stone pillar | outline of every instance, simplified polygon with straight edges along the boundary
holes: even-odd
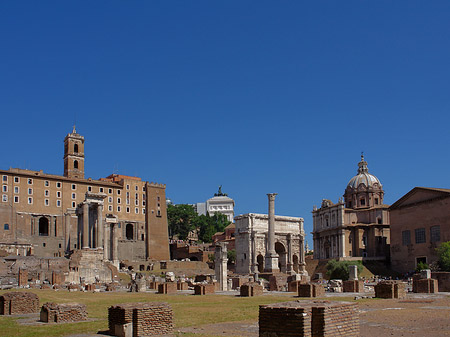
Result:
[[[103,242],[104,256],[104,260],[109,260],[110,258],[110,224],[106,222],[104,225],[104,238]]]
[[[89,248],[89,204],[85,202],[83,205],[83,237],[82,248]]]
[[[300,240],[300,253],[299,264],[300,268],[299,270],[299,274],[306,275],[308,275],[308,272],[306,271],[305,252],[304,237],[305,236],[301,235]]]
[[[102,211],[103,207],[100,203],[97,207],[97,219],[96,238],[96,248],[104,247],[103,246],[103,230]]]
[[[287,259],[287,266],[286,273],[290,275],[295,273],[293,269],[292,254],[292,235],[290,232],[287,236]]]
[[[256,274],[258,274],[257,262],[256,257],[256,235],[254,231],[252,229],[251,236],[251,273],[255,275]],[[254,219],[250,218],[250,222],[251,221]]]
[[[227,242],[218,242],[215,247],[215,273],[216,279],[219,283],[220,289],[222,291],[228,291],[227,284],[227,260],[228,262],[227,253]]]
[[[113,236],[112,241],[113,239],[112,255],[112,259],[114,264],[118,264],[118,225],[117,223],[113,225]]]
[[[344,257],[346,256],[345,251],[345,230],[341,229],[339,235],[339,257]]]
[[[64,240],[65,246],[65,251],[69,251],[70,249],[70,228],[71,216],[69,213],[65,213],[65,217],[64,230],[64,236],[65,242]]]
[[[19,268],[18,275],[18,286],[20,287],[28,285],[28,270],[23,268]]]
[[[349,272],[349,280],[353,281],[354,280],[358,280],[358,270],[357,265],[350,265],[348,266]]]
[[[268,237],[266,249],[265,262],[265,267],[264,272],[275,272],[279,271],[278,262],[278,256],[275,250],[275,213],[274,206],[275,198],[277,194],[274,193],[267,194],[269,202],[268,227]]]

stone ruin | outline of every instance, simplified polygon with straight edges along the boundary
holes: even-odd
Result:
[[[417,274],[413,276],[413,292],[416,293],[437,293],[438,291],[438,280],[436,279],[432,279],[431,276],[431,270],[427,269],[421,271],[420,274]]]
[[[343,282],[343,291],[346,292],[355,292],[360,293],[364,292],[364,281],[360,280],[358,280],[358,269],[357,265],[350,265],[348,266],[349,270],[349,280]]]
[[[215,292],[215,285],[213,284],[198,284],[194,286],[194,295],[201,295],[214,294]]]
[[[146,291],[147,287],[145,277],[142,273],[138,273],[136,274],[132,274],[132,277],[129,290],[131,292],[142,292]]]
[[[165,282],[167,283],[162,283],[158,285],[158,293],[161,294],[173,294],[177,293],[177,283],[173,282]]]
[[[259,336],[264,337],[300,336],[329,337],[339,336],[354,337],[359,336],[359,312],[357,303],[347,302],[311,301],[300,300],[298,301],[288,302],[265,305],[260,305],[259,312]]]
[[[144,336],[169,334],[173,332],[173,312],[171,307],[168,303],[162,302],[150,302],[146,303],[127,303],[109,307],[108,312],[108,318],[109,334],[116,336],[132,337],[137,336]]]
[[[391,280],[386,280],[380,282],[374,286],[375,294],[375,298],[396,299],[402,299],[406,297],[406,287],[404,282]]]
[[[9,292],[0,296],[0,315],[26,314],[39,312],[39,298],[36,294],[28,292]]]
[[[67,303],[59,304],[48,302],[42,306],[40,314],[40,321],[48,323],[55,322],[55,323],[72,322],[83,321],[87,319],[87,313],[85,304],[73,303]]]
[[[325,289],[323,285],[316,283],[310,283],[306,284],[299,284],[298,287],[298,296],[301,297],[320,297],[325,295]]]
[[[240,296],[243,297],[249,297],[258,296],[263,294],[263,287],[258,283],[252,282],[248,282],[250,283],[243,284],[240,288]]]

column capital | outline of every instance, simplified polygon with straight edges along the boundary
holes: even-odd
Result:
[[[275,200],[275,198],[278,193],[268,193],[267,195],[269,199],[269,201],[271,201]]]

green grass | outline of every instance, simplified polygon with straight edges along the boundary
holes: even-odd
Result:
[[[281,295],[273,295],[253,297],[242,297],[219,295],[198,296],[181,294],[175,295],[165,295],[150,293],[134,293],[112,292],[99,293],[44,290],[34,290],[30,290],[39,296],[41,305],[47,302],[65,303],[72,302],[85,303],[87,308],[88,317],[94,321],[74,323],[39,325],[22,325],[17,323],[17,317],[0,316],[0,336],[15,336],[26,337],[61,336],[86,333],[95,333],[108,330],[107,313],[108,307],[127,302],[167,302],[171,305],[174,312],[174,320],[175,328],[198,326],[208,324],[249,320],[256,321],[258,317],[259,305],[298,299],[291,296]],[[194,336],[191,334],[178,334],[182,336]],[[1,295],[6,291],[0,291]]]

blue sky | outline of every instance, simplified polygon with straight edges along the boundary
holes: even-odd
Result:
[[[145,180],[167,183],[167,195],[176,203],[203,202],[215,193],[219,185],[236,201],[236,213],[267,212],[267,193],[277,191],[276,214],[305,217],[306,232],[312,231],[311,209],[325,197],[335,202],[343,193],[347,183],[356,172],[362,150],[371,170],[384,184],[386,203],[391,204],[415,186],[448,188],[450,100],[449,90],[450,68],[450,1],[253,1],[4,1],[0,2],[0,104],[3,145],[0,149],[0,168],[18,167],[58,174],[63,172],[63,139],[74,123],[86,140],[86,177],[98,178],[113,173],[141,176]]]

